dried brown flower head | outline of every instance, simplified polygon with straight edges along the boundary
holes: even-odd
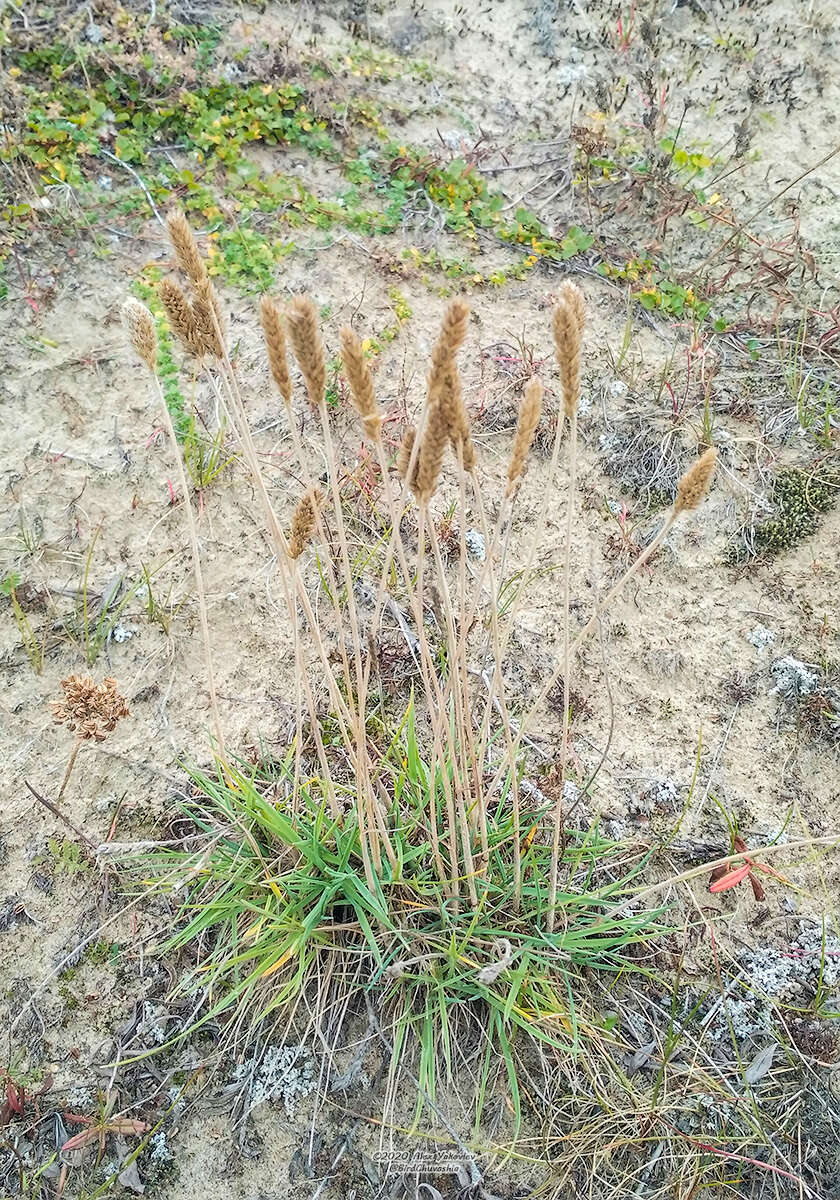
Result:
[[[417,459],[416,469],[410,485],[421,503],[428,503],[435,491],[443,461],[444,453],[450,437],[450,427],[449,414],[438,400],[432,400],[429,406],[427,419]]]
[[[296,359],[304,377],[310,402],[314,408],[318,409],[325,399],[326,373],[323,346],[320,333],[317,309],[309,296],[297,296],[292,300],[287,313],[287,320],[290,338]]]
[[[717,459],[717,449],[710,446],[683,475],[678,483],[674,509],[675,514],[697,508],[707,493],[714,473]]]
[[[448,425],[449,438],[456,455],[462,463],[464,470],[471,473],[475,466],[475,451],[471,436],[469,419],[463,399],[460,374],[454,359],[451,368],[445,377],[441,390],[441,401]]]
[[[413,425],[409,425],[405,429],[396,460],[396,469],[401,478],[406,479],[408,474],[412,452],[416,438],[416,430]]]
[[[567,280],[561,286],[552,319],[556,353],[561,379],[564,413],[569,419],[577,409],[580,391],[582,334],[585,318],[585,307],[582,293],[575,283]]]
[[[129,298],[122,305],[123,321],[131,344],[137,355],[154,375],[157,369],[157,340],[154,319],[147,307],[134,298]]]
[[[322,500],[322,495],[318,489],[313,488],[307,491],[301,499],[295,510],[292,521],[289,543],[289,556],[296,560],[301,554],[312,537],[317,521],[318,510]]]
[[[177,208],[167,215],[167,224],[172,244],[175,251],[178,263],[195,287],[207,279],[207,272],[194,235],[183,212]]]
[[[271,297],[264,295],[261,300],[260,314],[271,374],[287,406],[291,405],[292,393],[292,385],[288,367],[286,338],[280,311],[277,304]]]
[[[117,680],[109,676],[97,684],[91,676],[73,674],[60,681],[64,695],[62,699],[51,704],[54,721],[65,724],[72,730],[78,730],[79,739],[104,740],[108,733],[113,731],[121,718],[130,715],[126,700],[117,692]]]
[[[514,494],[518,486],[529,450],[540,418],[544,391],[542,383],[537,377],[533,377],[526,386],[524,395],[519,411],[516,432],[508,472],[508,481],[505,494],[508,499]]]
[[[204,332],[199,327],[193,308],[179,284],[171,279],[163,279],[158,286],[158,293],[173,331],[186,349],[197,357],[201,357],[205,352]]]
[[[474,452],[470,438],[468,421],[462,398],[460,381],[455,356],[466,335],[469,307],[463,299],[455,298],[447,306],[439,335],[432,352],[432,363],[428,381],[428,413],[418,456],[415,477],[410,483],[421,503],[427,503],[435,491],[447,443],[451,441],[456,447],[460,444],[465,468],[470,471],[474,464]]]
[[[195,296],[192,306],[195,321],[205,353],[221,359],[224,354],[222,339],[223,331],[222,316],[215,288],[208,277],[195,284]]]
[[[356,334],[348,325],[341,329],[341,353],[350,388],[353,405],[360,417],[366,436],[375,441],[380,436],[382,421],[376,402],[373,382],[360,340]]]

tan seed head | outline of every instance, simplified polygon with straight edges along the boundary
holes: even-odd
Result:
[[[541,414],[544,390],[541,382],[537,377],[533,377],[526,386],[524,395],[519,411],[516,432],[508,472],[508,481],[505,494],[508,499],[516,492]]]
[[[361,419],[366,436],[373,440],[377,440],[381,434],[382,418],[377,407],[373,382],[360,340],[350,327],[346,326],[341,329],[341,354],[348,380],[353,404]]]
[[[163,279],[158,286],[158,293],[173,331],[188,351],[199,358],[206,352],[204,331],[200,328],[192,307],[180,286],[173,279]]]
[[[317,514],[321,501],[321,493],[316,489],[310,489],[302,497],[295,510],[292,521],[289,542],[289,554],[292,559],[297,559],[302,553],[311,538],[317,522]]]
[[[209,277],[195,284],[195,297],[192,307],[195,322],[205,353],[221,359],[224,355],[224,348],[220,335],[223,331],[221,320],[221,312],[214,287]]]
[[[319,328],[318,314],[312,299],[307,296],[297,296],[292,300],[287,313],[287,320],[290,338],[295,356],[304,377],[310,402],[315,409],[321,406],[325,397],[326,375],[323,346]]]
[[[450,435],[449,415],[442,407],[439,401],[432,401],[429,406],[427,419],[417,459],[416,470],[411,485],[419,501],[424,504],[428,503],[436,489],[445,451]]]
[[[174,209],[167,215],[167,224],[171,240],[179,265],[191,281],[195,287],[207,279],[207,272],[192,230],[183,212],[179,209]]]
[[[271,374],[287,406],[290,406],[292,397],[292,385],[288,367],[286,338],[279,307],[271,297],[264,295],[261,300],[260,314]]]
[[[154,319],[147,307],[134,298],[129,298],[123,303],[122,310],[123,321],[131,344],[137,355],[154,375],[157,369],[157,339]]]
[[[576,412],[580,393],[582,333],[585,319],[585,309],[583,296],[577,285],[566,280],[560,288],[558,300],[553,311],[552,322],[557,361],[560,370],[564,415],[569,418]]]
[[[676,497],[674,504],[674,513],[678,514],[684,511],[696,509],[707,493],[715,470],[718,452],[716,448],[710,447],[701,455],[683,475],[678,483]]]
[[[416,438],[416,430],[413,425],[409,425],[405,429],[396,460],[396,469],[401,478],[405,480],[407,478],[411,461],[411,457]]]

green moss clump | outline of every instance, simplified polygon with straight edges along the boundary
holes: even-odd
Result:
[[[773,481],[771,499],[777,512],[756,528],[755,547],[758,553],[777,554],[790,548],[815,532],[819,525],[820,515],[830,509],[840,496],[840,467],[829,467],[810,472],[795,467],[781,471]]]
[[[772,483],[770,499],[774,507],[774,513],[759,523],[745,525],[736,534],[727,554],[728,561],[734,565],[748,561],[762,555],[769,558],[788,550],[815,532],[819,526],[821,515],[828,511],[840,498],[840,463],[833,461],[818,464],[811,469],[787,468],[778,473]]]

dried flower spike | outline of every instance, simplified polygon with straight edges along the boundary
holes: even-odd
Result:
[[[91,676],[71,675],[60,681],[64,695],[63,699],[52,703],[53,718],[58,723],[66,723],[71,730],[78,730],[79,739],[104,740],[108,733],[114,730],[118,721],[130,714],[125,698],[118,693],[116,679],[107,677],[98,685]]]
[[[541,414],[544,390],[541,382],[537,377],[533,377],[526,386],[523,400],[520,406],[515,437],[508,472],[508,481],[505,494],[508,499],[516,492]]]
[[[455,356],[466,335],[469,306],[461,298],[455,298],[447,306],[439,335],[432,352],[432,362],[428,383],[428,415],[417,461],[417,468],[411,485],[421,503],[427,503],[436,488],[448,440],[461,445],[465,467],[470,470],[474,464],[474,454],[469,436],[469,426],[463,404]]]
[[[552,322],[556,353],[561,379],[564,415],[570,419],[577,408],[580,392],[582,334],[585,318],[585,309],[583,296],[578,286],[569,280],[561,286],[558,300],[553,313]]]
[[[456,354],[466,336],[467,322],[470,310],[468,304],[458,296],[450,302],[446,309],[438,339],[432,351],[432,363],[430,383],[432,387],[441,386],[455,359]]]
[[[295,510],[292,521],[289,543],[289,556],[296,560],[301,554],[310,540],[317,521],[317,511],[321,501],[321,493],[316,489],[311,489],[305,493]]]
[[[449,415],[438,401],[432,401],[429,406],[428,415],[417,459],[416,471],[411,485],[419,501],[424,504],[428,503],[436,489],[445,451],[450,435]]]
[[[714,473],[717,459],[717,449],[711,446],[692,465],[683,475],[678,483],[674,509],[675,514],[697,508],[707,493]]]
[[[366,437],[376,441],[381,434],[382,419],[376,403],[373,382],[360,340],[350,327],[346,326],[341,329],[341,354],[350,387],[352,402],[362,422]]]
[[[138,356],[154,375],[157,369],[157,339],[154,319],[148,308],[136,299],[130,298],[123,303],[122,314],[124,323],[131,345]]]
[[[204,351],[217,358],[223,358],[224,352],[221,335],[223,331],[221,312],[215,290],[208,277],[195,285],[195,297],[192,307],[195,322]]]
[[[473,471],[475,464],[475,452],[471,437],[469,418],[463,400],[461,381],[457,366],[454,361],[445,378],[441,391],[441,403],[445,413],[449,431],[449,439],[464,468],[468,473]]]
[[[191,228],[181,210],[175,209],[167,215],[167,224],[171,240],[179,265],[191,281],[195,287],[207,280],[207,271]]]
[[[323,346],[320,334],[317,309],[309,296],[297,296],[291,302],[287,315],[289,334],[295,356],[303,374],[310,402],[314,408],[319,408],[324,401],[326,380]]]
[[[408,474],[412,452],[416,438],[416,430],[413,425],[409,425],[405,429],[396,460],[396,469],[401,478],[405,480]],[[416,461],[415,463],[415,474],[416,472]]]
[[[264,295],[261,300],[260,315],[271,374],[287,406],[291,405],[292,387],[288,366],[286,338],[279,307],[271,297]]]
[[[198,324],[192,307],[180,286],[172,279],[163,279],[158,286],[158,293],[167,315],[170,324],[175,334],[189,352],[200,358],[206,351],[203,333]]]

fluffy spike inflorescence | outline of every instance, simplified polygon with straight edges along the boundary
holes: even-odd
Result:
[[[210,280],[207,278],[195,285],[195,296],[192,307],[196,323],[199,330],[205,352],[220,359],[224,354],[221,335],[223,331],[221,312],[215,290]]]
[[[346,326],[341,329],[341,354],[350,387],[352,402],[361,420],[366,436],[375,441],[380,436],[382,421],[376,402],[373,382],[360,340],[350,327]]]
[[[469,426],[463,403],[455,356],[465,337],[469,307],[461,298],[455,298],[447,307],[439,336],[432,352],[432,363],[428,384],[428,416],[419,453],[415,475],[411,485],[419,500],[424,503],[428,502],[436,488],[446,446],[449,441],[461,446],[464,465],[470,471],[474,464],[474,453],[469,435]]]
[[[293,516],[289,541],[289,556],[296,560],[301,554],[310,540],[314,531],[317,520],[317,515],[322,497],[318,489],[314,488],[307,491],[301,499],[296,508]]]
[[[287,406],[291,405],[292,387],[288,366],[286,338],[279,307],[271,297],[264,295],[261,301],[260,314],[271,374]]]
[[[684,511],[696,509],[707,493],[714,473],[717,459],[717,449],[710,446],[692,465],[683,475],[678,483],[676,497],[674,504],[674,513],[678,514]]]
[[[582,333],[585,320],[585,307],[582,293],[575,283],[567,280],[561,286],[557,303],[554,309],[552,321],[557,360],[560,371],[564,413],[570,419],[577,408],[580,391]]]
[[[441,394],[441,402],[444,408],[449,430],[449,438],[457,457],[459,453],[463,468],[469,473],[475,468],[475,451],[471,436],[469,420],[463,398],[460,374],[453,360],[452,369],[447,373]]]
[[[537,377],[533,377],[526,386],[519,412],[515,437],[508,470],[508,481],[505,494],[508,499],[516,492],[541,414],[544,389],[542,383]]]
[[[214,288],[201,255],[194,234],[181,210],[174,210],[168,215],[167,223],[171,241],[179,265],[192,284],[194,299],[192,304],[174,281],[162,281],[159,291],[176,334],[189,351],[199,357],[208,354],[218,358],[224,355],[223,339],[224,333],[223,314]]]
[[[203,332],[199,325],[193,308],[180,286],[173,279],[163,279],[158,286],[158,294],[166,312],[170,324],[175,334],[189,352],[200,358],[206,351]]]
[[[153,316],[147,307],[134,298],[129,298],[122,304],[122,314],[124,323],[131,345],[141,360],[154,375],[157,370],[157,342],[156,329]]]
[[[323,346],[320,333],[316,307],[309,296],[296,296],[290,304],[287,315],[290,338],[296,359],[303,374],[310,402],[314,408],[318,409],[325,399],[326,373]]]
[[[405,430],[398,452],[396,462],[396,468],[398,473],[402,479],[406,480],[411,462],[411,457],[416,438],[416,428],[412,425],[408,425]]]
[[[195,287],[208,278],[207,271],[191,228],[183,212],[179,209],[175,209],[167,215],[167,224],[171,242],[179,265]]]

